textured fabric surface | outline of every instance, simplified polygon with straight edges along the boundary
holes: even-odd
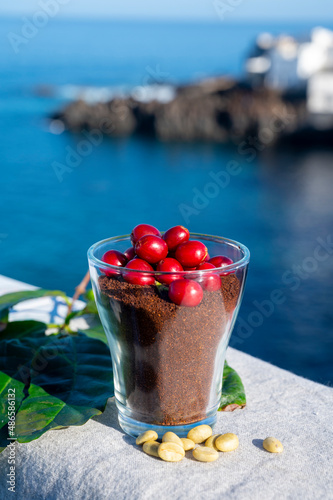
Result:
[[[240,373],[245,386],[248,403],[246,409],[228,413],[219,413],[214,433],[235,432],[239,437],[241,446],[234,452],[221,454],[216,462],[206,464],[197,462],[191,457],[191,452],[186,452],[186,457],[181,463],[167,463],[144,454],[132,438],[123,433],[118,424],[114,399],[109,400],[106,411],[83,426],[48,432],[38,440],[28,444],[18,444],[16,448],[16,494],[8,492],[6,482],[9,470],[7,449],[0,456],[0,498],[39,499],[79,499],[110,499],[114,500],[143,499],[236,499],[333,499],[333,461],[332,457],[333,427],[333,390],[297,376],[233,349],[228,349],[228,362]],[[284,445],[284,452],[280,454],[271,454],[262,449],[262,440],[268,436],[277,437]]]

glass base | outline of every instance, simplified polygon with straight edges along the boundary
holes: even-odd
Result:
[[[198,425],[206,424],[212,427],[215,425],[217,418],[217,413],[216,411],[210,416],[202,420],[188,424],[168,426],[150,424],[138,421],[127,416],[122,413],[118,407],[118,417],[119,423],[124,432],[131,436],[136,437],[144,432],[148,430],[153,430],[157,432],[159,438],[162,438],[166,432],[171,431],[175,433],[180,437],[187,437],[189,430]]]

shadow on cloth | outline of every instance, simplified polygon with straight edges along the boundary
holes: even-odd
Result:
[[[121,428],[118,421],[118,415],[114,397],[108,399],[108,401],[105,409],[103,413],[100,415],[94,417],[91,419],[99,423],[108,427],[111,427],[124,434],[124,432]]]
[[[258,448],[262,451],[265,451],[263,447],[263,439],[253,439],[252,442],[253,445]]]
[[[125,442],[127,444],[138,450],[142,448],[136,445],[134,437],[127,435],[119,425],[118,416],[117,410],[114,396],[108,400],[108,402],[105,411],[100,415],[94,417],[91,419],[97,422],[108,427],[111,427],[123,434],[122,438]]]

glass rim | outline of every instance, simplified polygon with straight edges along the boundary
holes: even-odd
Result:
[[[131,273],[137,273],[159,275],[175,275],[184,276],[184,272],[188,276],[200,275],[207,273],[214,273],[218,271],[231,273],[243,267],[249,263],[250,255],[249,249],[244,245],[234,240],[223,237],[198,233],[190,233],[190,237],[196,237],[200,239],[217,243],[225,243],[243,252],[243,257],[232,264],[213,269],[173,271],[158,271],[154,270],[150,271],[144,270],[129,269],[125,267],[115,266],[104,262],[96,257],[94,253],[100,246],[109,242],[124,241],[128,239],[130,240],[130,234],[115,236],[101,240],[93,244],[88,250],[88,260],[101,268],[106,269],[114,270],[121,274],[122,272]],[[160,233],[165,234],[165,231]]]

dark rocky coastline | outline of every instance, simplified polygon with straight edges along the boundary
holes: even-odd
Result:
[[[265,88],[253,88],[244,83],[221,77],[207,80],[195,84],[175,88],[175,97],[166,103],[155,100],[143,102],[131,97],[115,98],[107,102],[88,103],[82,100],[74,101],[50,118],[62,121],[67,130],[76,132],[84,129],[91,130],[100,129],[104,134],[112,137],[127,136],[134,134],[143,134],[164,141],[210,141],[218,143],[233,143],[244,147],[251,146],[251,140],[254,146],[262,145],[269,147],[281,142],[298,146],[320,143],[333,146],[333,130],[316,130],[307,112],[305,95],[287,95]]]

